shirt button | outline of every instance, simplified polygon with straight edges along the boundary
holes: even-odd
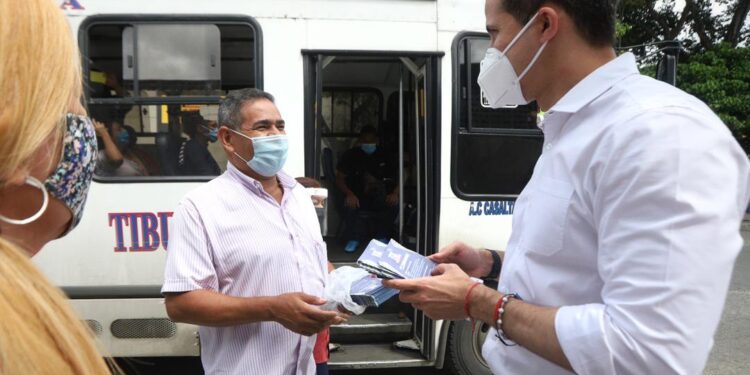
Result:
[[[551,143],[547,143],[545,147],[546,150],[550,150],[552,146],[552,144]]]

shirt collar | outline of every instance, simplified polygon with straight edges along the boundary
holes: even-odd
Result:
[[[585,106],[593,101],[620,81],[629,76],[639,73],[636,63],[635,56],[631,53],[626,53],[613,60],[595,70],[577,84],[562,97],[548,112],[551,113],[556,112],[573,113],[577,112]]]
[[[227,167],[226,172],[236,180],[252,190],[254,192],[258,194],[263,191],[263,187],[260,182],[248,176],[234,166],[231,162],[227,162]],[[288,189],[292,189],[298,183],[295,179],[287,174],[283,171],[278,171],[277,177],[282,187]]]

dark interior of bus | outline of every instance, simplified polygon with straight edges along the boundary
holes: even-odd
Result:
[[[439,173],[438,163],[439,127],[436,95],[438,56],[365,53],[331,54],[305,53],[306,63],[306,159],[313,161],[306,164],[306,174],[319,180],[328,191],[327,219],[323,227],[329,260],[337,265],[353,265],[370,240],[395,240],[408,248],[425,255],[434,251],[436,240],[436,202]],[[407,361],[423,361],[431,356],[432,322],[396,297],[377,308],[369,308],[364,315],[354,318],[348,327],[332,327],[332,342],[343,344],[348,351],[340,355],[347,360],[378,360],[397,357]],[[336,182],[352,150],[359,152],[361,130],[367,127],[376,129],[377,148],[391,170],[387,175],[376,176],[389,188],[398,192],[398,203],[386,208],[391,214],[385,222],[377,219],[379,213],[367,208],[353,210],[345,206],[345,194]],[[351,239],[351,228],[356,220],[366,224],[365,234],[354,249],[345,250]],[[356,343],[369,343],[367,347],[358,348]],[[395,176],[390,182],[388,176]]]
[[[394,208],[399,212],[403,205],[404,226],[399,223],[400,215],[396,215],[390,220],[386,240],[392,238],[413,249],[416,242],[416,207],[417,183],[413,173],[416,169],[412,155],[416,153],[415,130],[414,125],[416,118],[413,80],[412,73],[403,67],[403,63],[396,58],[337,57],[327,64],[323,72],[322,110],[319,124],[321,158],[320,181],[329,191],[328,221],[325,236],[329,251],[329,259],[338,262],[354,262],[367,243],[362,240],[353,253],[344,252],[345,243],[352,239],[346,237],[348,230],[345,218],[344,195],[336,183],[337,168],[348,150],[359,146],[357,142],[361,129],[367,126],[377,129],[379,146],[389,160],[388,166],[397,177],[392,185],[403,183],[403,200]],[[368,221],[374,214],[364,209],[356,211],[357,220]],[[399,153],[399,128],[403,124],[403,153]],[[399,176],[399,158],[403,164],[403,176]],[[399,90],[403,79],[403,91]],[[400,118],[400,110],[405,115]],[[368,222],[368,227],[376,224]],[[399,106],[400,97],[403,103]]]

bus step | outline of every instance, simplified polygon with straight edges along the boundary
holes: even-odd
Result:
[[[354,369],[408,367],[431,366],[434,364],[425,358],[417,351],[397,349],[390,343],[385,343],[381,344],[344,344],[337,351],[330,353],[329,365],[331,369]]]
[[[367,342],[368,343],[379,342],[383,343],[397,341],[407,339],[411,337],[412,329],[412,323],[407,317],[401,317],[397,314],[365,314],[357,316],[352,316],[346,323],[339,325],[331,326],[331,341],[338,344]]]

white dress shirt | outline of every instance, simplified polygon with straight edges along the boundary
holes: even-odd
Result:
[[[277,174],[284,192],[281,204],[264,191],[260,183],[244,174],[229,163],[225,173],[188,194],[181,202],[172,220],[164,282],[161,292],[184,292],[201,289],[216,291],[226,295],[242,297],[273,296],[285,293],[296,292],[322,297],[327,269],[326,247],[321,236],[317,217],[309,193],[291,177],[282,172]],[[307,337],[297,334],[274,322],[262,322],[228,327],[200,327],[201,359],[206,374],[280,374],[315,375],[315,365],[312,354],[315,336]]]
[[[541,125],[546,141],[531,179],[516,201],[513,225],[498,290],[517,293],[526,301],[537,305],[559,307],[555,322],[556,333],[565,354],[577,374],[700,374],[704,368],[725,301],[734,262],[743,244],[739,228],[749,197],[750,172],[747,157],[723,123],[703,102],[673,87],[639,74],[633,54],[624,54],[583,79],[550,109]],[[507,347],[497,340],[492,329],[482,351],[495,374],[566,374],[570,373],[519,346]]]

